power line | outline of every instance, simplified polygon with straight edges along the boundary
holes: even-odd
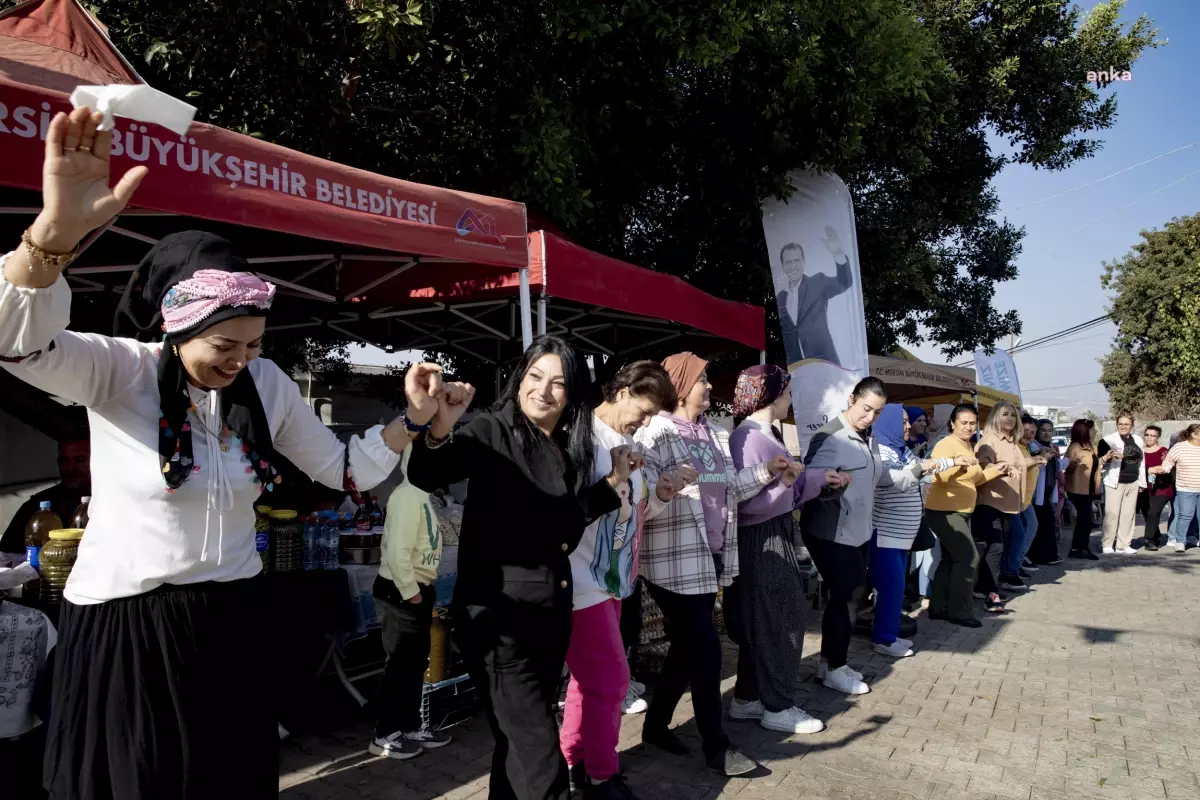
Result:
[[[1057,241],[1079,231],[1084,229],[1097,222],[1107,218],[1140,202],[1183,181],[1192,176],[1200,173],[1200,169],[1197,169],[1168,184],[1148,193],[1125,205],[1117,208],[1078,227],[1068,231],[1049,241]]]
[[[1089,382],[1077,384],[1051,387],[1045,387],[1034,389],[1023,389],[1022,392],[1037,392],[1076,388],[1095,385],[1099,383],[1099,381],[1089,381]]]
[[[1096,184],[1181,151],[1199,145],[1200,140],[1166,152],[1147,160],[1122,169],[1110,174],[1041,199],[1017,207],[1014,211],[1018,211],[1065,195]]]
[[[1104,333],[1058,341],[1053,341],[1044,343],[1027,349],[1023,349],[1017,352],[1023,353],[1053,347],[1085,341],[1092,339],[1105,338],[1111,338],[1112,333]]]
[[[1012,350],[1013,355],[1033,348],[1037,346],[1075,334],[1080,333],[1102,324],[1110,319],[1110,315],[1104,315],[1068,328],[1019,345]],[[967,367],[975,364],[973,359],[954,366],[959,367]]]

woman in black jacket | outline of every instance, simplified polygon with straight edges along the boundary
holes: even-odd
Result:
[[[518,364],[496,406],[452,433],[474,392],[448,392],[435,373],[410,370],[405,383],[410,406],[427,405],[429,397],[439,398],[438,411],[412,452],[408,479],[427,491],[470,478],[460,537],[457,580],[452,608],[455,637],[484,706],[495,740],[489,796],[498,800],[567,800],[569,775],[559,745],[555,708],[571,630],[573,589],[568,555],[575,549],[588,522],[621,506],[615,489],[641,461],[626,445],[612,450],[613,473],[589,486],[594,460],[591,410],[587,404],[587,369],[565,340],[546,335],[536,340]]]

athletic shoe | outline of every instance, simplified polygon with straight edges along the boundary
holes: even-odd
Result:
[[[448,745],[452,740],[451,736],[447,732],[439,730],[432,730],[426,727],[424,727],[416,731],[404,733],[405,740],[419,745],[424,749],[436,749]]]
[[[871,690],[862,680],[860,675],[846,665],[827,672],[823,680],[824,686],[849,695],[862,695],[867,693]]]
[[[1089,549],[1072,549],[1068,554],[1070,558],[1096,561],[1094,560],[1099,560],[1099,557]]]
[[[1023,580],[1032,580],[1033,576],[1031,572],[1027,570],[1023,567],[1019,568],[1018,576]]]
[[[407,740],[404,733],[398,731],[386,737],[375,736],[368,749],[373,756],[383,756],[391,759],[402,760],[410,759],[420,755],[423,751],[423,747],[419,743]]]
[[[904,658],[913,656],[914,652],[910,644],[903,644],[899,639],[888,645],[875,642],[874,649],[879,654],[896,658]]]
[[[1176,542],[1177,543],[1171,543],[1169,546],[1173,548],[1175,554],[1183,554],[1187,551],[1184,545]]]
[[[1152,552],[1157,551],[1160,549],[1159,545],[1155,542],[1147,540],[1145,544],[1144,549]]]
[[[637,714],[644,713],[648,708],[648,702],[634,693],[632,685],[627,689],[627,694],[622,704],[622,710],[623,714]]]
[[[760,724],[765,729],[793,734],[814,734],[823,731],[825,727],[824,723],[808,714],[798,707],[792,707],[780,712],[765,712]]]
[[[594,783],[589,779],[585,779],[583,783],[583,795],[588,800],[638,800],[626,782],[623,774],[619,773],[600,783]]]
[[[990,613],[1006,613],[1004,601],[997,593],[992,593],[985,599],[985,610]]]
[[[1055,566],[1063,564],[1063,558],[1055,557],[1047,561],[1042,562],[1042,566]]]
[[[1039,568],[1038,565],[1032,562],[1029,558],[1025,558],[1021,564],[1021,568],[1031,573],[1037,572]]]
[[[730,704],[729,713],[729,718],[736,720],[762,720],[766,712],[764,707],[761,702],[757,700],[751,701],[742,701],[735,697]]]
[[[1128,555],[1137,554],[1138,550],[1129,546],[1126,547],[1116,552],[1124,555]]]
[[[1101,550],[1103,555],[1112,555],[1116,553],[1113,547],[1105,547]]]
[[[898,637],[894,640],[896,644],[901,644],[906,647],[911,648],[913,647],[913,641],[906,638]]]
[[[715,757],[707,760],[707,764],[710,768],[727,777],[733,777],[743,775],[753,771],[759,767],[756,763],[735,748],[731,746]]]
[[[998,582],[1001,587],[1014,590],[1022,590],[1028,587],[1019,576],[1013,575],[1002,575]]]
[[[631,679],[629,683],[629,687],[638,698],[644,695],[646,691],[646,684]]]
[[[827,661],[826,663],[823,659],[818,661],[817,668],[817,680],[823,680],[828,673]],[[855,670],[847,665],[843,666],[851,671],[859,681],[863,681],[863,674]]]

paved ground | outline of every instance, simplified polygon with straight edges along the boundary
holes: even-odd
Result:
[[[804,800],[852,798],[864,800],[945,800],[1095,798],[1200,798],[1200,620],[1192,614],[1200,604],[1200,549],[1185,554],[1149,553],[1042,569],[1033,589],[1010,603],[1013,614],[985,619],[984,628],[972,631],[921,618],[916,657],[898,663],[873,654],[857,639],[850,659],[872,686],[871,694],[849,700],[812,682],[813,656],[819,647],[818,620],[811,620],[798,703],[828,722],[828,730],[817,736],[787,737],[748,723],[728,723],[731,736],[764,765],[757,778],[729,780],[705,771],[699,756],[679,759],[640,747],[641,717],[626,717],[621,734],[622,761],[641,800],[707,800],[737,796],[741,800]],[[325,736],[298,735],[283,745],[281,796],[290,800],[325,798],[486,799],[491,739],[481,718],[455,728],[456,743],[404,764],[373,758],[365,750],[370,726],[359,720]],[[687,697],[675,719],[694,745],[699,745]],[[734,680],[724,681],[727,702]]]

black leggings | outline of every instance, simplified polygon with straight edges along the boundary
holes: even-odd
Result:
[[[829,597],[823,616],[821,653],[831,671],[839,668],[847,663],[847,654],[853,631],[853,623],[849,605],[854,598],[855,591],[862,585],[865,568],[862,549],[809,535],[802,532],[803,539],[829,593]]]
[[[1093,507],[1091,495],[1075,494],[1068,495],[1076,511],[1076,518],[1071,550],[1087,550],[1090,546],[1090,539],[1093,529]]]
[[[1167,496],[1159,494],[1153,495],[1144,490],[1139,494],[1138,509],[1142,514],[1145,520],[1145,542],[1160,545],[1166,541],[1160,531],[1160,524],[1162,513],[1170,500]]]

